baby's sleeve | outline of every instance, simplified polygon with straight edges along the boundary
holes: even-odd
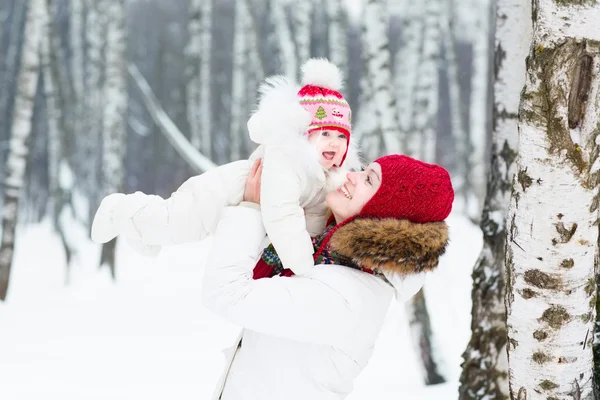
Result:
[[[116,208],[114,217],[119,229],[119,233],[126,237],[140,241],[146,245],[156,245],[177,244],[201,240],[214,231],[224,208],[229,206],[238,204],[242,199],[250,164],[249,160],[243,160],[224,165],[189,179],[185,182],[168,198],[164,199],[159,196],[146,194],[139,192],[124,196]]]
[[[268,146],[265,150],[261,186],[261,208],[265,229],[284,267],[290,269],[297,275],[302,275],[314,266],[312,241],[306,227],[305,214],[300,202],[300,198],[307,184],[298,164],[290,161],[298,157],[289,146]]]

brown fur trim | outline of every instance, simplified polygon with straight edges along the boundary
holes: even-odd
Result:
[[[330,240],[331,250],[369,269],[406,275],[433,270],[438,264],[439,258],[445,251],[448,241],[448,228],[446,222],[418,223],[413,223],[407,220],[387,219],[356,219],[340,227],[333,235]]]

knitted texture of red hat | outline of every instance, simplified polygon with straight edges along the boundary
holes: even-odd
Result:
[[[332,236],[339,228],[357,218],[388,218],[405,219],[415,223],[424,223],[442,221],[447,218],[451,211],[454,198],[454,192],[449,174],[444,168],[438,165],[426,163],[404,155],[388,155],[375,160],[381,167],[381,185],[373,196],[363,207],[360,213],[341,222],[332,229],[323,240],[319,248],[314,255],[315,260],[321,255]]]
[[[404,155],[388,155],[375,160],[381,167],[381,185],[373,197],[365,205],[357,217],[369,217],[406,219],[416,223],[422,223],[440,221],[444,220],[450,214],[454,197],[454,192],[448,172],[442,167],[438,165],[426,163]]]

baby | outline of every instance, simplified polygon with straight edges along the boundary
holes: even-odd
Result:
[[[262,158],[261,211],[265,229],[284,266],[298,275],[305,273],[306,265],[312,265],[313,249],[311,237],[323,232],[329,212],[324,202],[326,194],[342,186],[347,170],[360,168],[360,163],[354,146],[350,146],[351,111],[347,102],[339,92],[342,86],[342,75],[337,67],[324,59],[310,59],[302,67],[302,88],[281,76],[268,77],[260,87],[258,108],[247,122],[250,138],[259,145],[249,159],[229,163],[189,179],[168,199],[139,192],[128,194],[116,193],[105,197],[96,213],[91,230],[92,241],[104,244],[118,235],[125,237],[139,251],[148,255],[156,255],[162,245],[199,241],[214,232],[224,207],[239,204],[243,198],[246,179],[255,160]]]

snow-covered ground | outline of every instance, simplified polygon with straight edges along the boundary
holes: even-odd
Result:
[[[107,272],[96,268],[100,248],[82,237],[77,258],[67,285],[63,254],[59,240],[52,234],[48,223],[20,228],[8,302],[0,304],[0,399],[5,400],[172,399],[209,400],[224,363],[220,349],[228,346],[237,334],[237,328],[213,315],[202,307],[200,291],[204,258],[211,241],[163,249],[159,257],[152,259],[140,257],[124,243],[118,247],[118,275],[116,283],[111,281]],[[462,217],[454,215],[448,219],[451,229],[451,244],[437,272],[429,276],[426,286],[426,295],[438,346],[449,383],[432,387],[423,386],[410,339],[403,307],[393,303],[370,363],[358,380],[350,400],[377,399],[437,400],[456,399],[461,356],[469,337],[471,280],[470,274],[482,244],[481,234],[478,228]]]

